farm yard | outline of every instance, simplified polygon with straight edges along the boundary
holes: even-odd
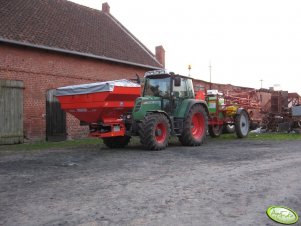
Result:
[[[53,226],[160,225],[233,226],[292,224],[297,223],[301,210],[301,138],[300,53],[301,25],[300,3],[290,1],[278,3],[260,1],[247,5],[229,1],[179,1],[156,3],[152,1],[110,1],[113,10],[107,2],[74,0],[11,0],[0,2],[0,226],[39,225]],[[156,16],[165,11],[169,16]]]
[[[183,147],[174,139],[167,149],[162,151],[146,151],[135,140],[126,149],[108,149],[97,140],[74,141],[45,144],[6,146],[0,146],[0,225],[163,225],[277,225],[264,213],[270,205],[279,205],[288,206],[300,214],[301,200],[301,144],[300,135],[296,134],[284,135],[285,139],[276,134],[274,139],[268,136],[257,139],[255,134],[247,139],[233,139],[229,136],[223,136],[218,139],[208,138],[205,144],[199,147]]]

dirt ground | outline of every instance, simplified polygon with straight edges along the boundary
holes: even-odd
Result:
[[[84,148],[47,150],[39,151],[0,152],[0,225],[10,226],[29,225],[207,225],[280,225],[267,218],[265,211],[271,205],[282,205],[290,207],[301,215],[301,141],[255,141],[245,140],[217,141],[209,139],[202,147],[183,147],[176,143],[164,151],[154,152],[144,150],[138,145],[130,145],[127,149],[117,150],[108,149],[101,145]]]

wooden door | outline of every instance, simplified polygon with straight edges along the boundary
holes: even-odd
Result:
[[[5,80],[0,80],[0,144],[10,144],[23,143],[24,139],[23,124],[23,92],[24,86],[23,81]]]
[[[55,90],[50,90],[47,92],[46,105],[46,140],[49,141],[61,141],[66,140],[66,113],[61,109],[60,104],[56,97],[55,96]]]

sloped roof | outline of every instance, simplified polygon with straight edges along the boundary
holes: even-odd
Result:
[[[162,68],[162,66],[151,52],[119,22],[110,14],[83,6],[77,4],[66,0],[0,0],[0,41],[28,45],[39,48],[50,49],[63,52],[67,51],[72,54],[76,54],[129,64],[154,68]]]

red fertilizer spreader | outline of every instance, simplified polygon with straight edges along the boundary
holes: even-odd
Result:
[[[122,79],[124,80],[119,80],[86,84],[62,87],[58,88],[56,95],[60,103],[63,110],[73,115],[83,123],[90,125],[91,136],[100,137],[124,136],[126,131],[124,121],[122,118],[127,112],[131,112],[134,106],[136,98],[140,97],[141,87],[137,84],[128,80]],[[103,131],[95,131],[91,130],[91,126],[95,125],[96,128],[98,123],[108,127],[109,132]]]

